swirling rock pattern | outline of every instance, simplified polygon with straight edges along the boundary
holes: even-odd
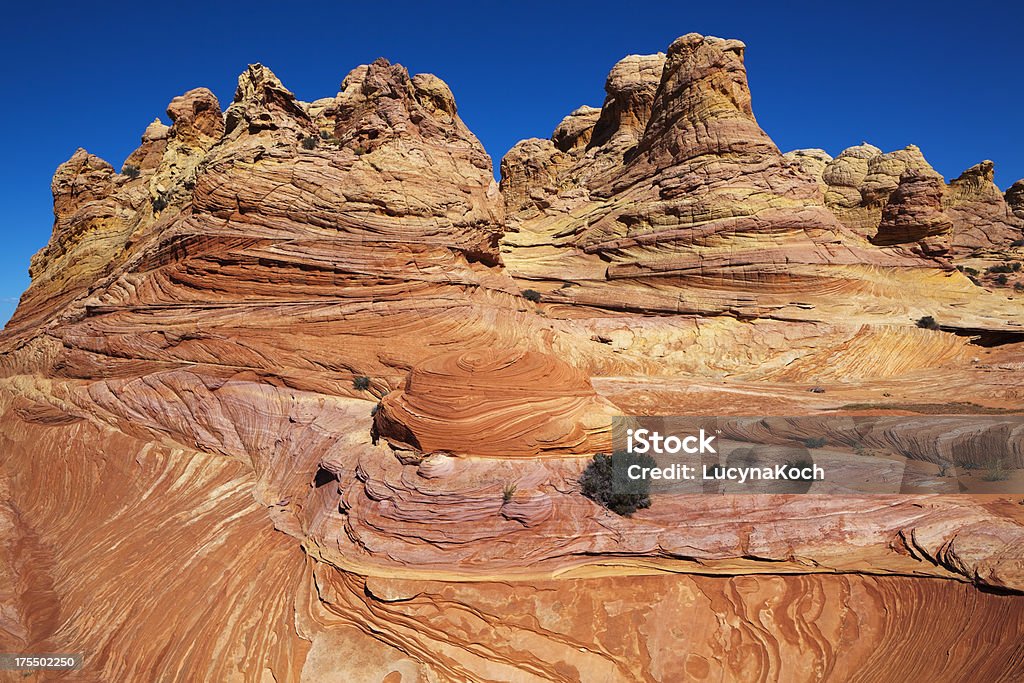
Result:
[[[427,361],[411,370],[403,389],[387,395],[376,414],[375,424],[379,433],[397,442],[426,452],[441,451],[504,457],[534,457],[546,454],[589,454],[609,450],[610,444],[611,419],[617,412],[615,406],[595,393],[587,377],[573,367],[545,353],[492,350],[441,355]]]
[[[988,291],[954,268],[964,253],[1009,260],[1022,192],[998,196],[985,163],[946,186],[915,147],[887,154],[866,144],[832,157],[814,149],[782,154],[754,119],[741,42],[688,34],[658,54],[626,57],[609,74],[603,107],[578,107],[544,140],[524,140],[504,158],[500,192],[487,154],[459,117],[454,95],[441,79],[380,60],[351,70],[334,96],[303,103],[264,65],[247,67],[227,111],[202,87],[171,100],[168,124],[150,123],[122,171],[80,149],[54,175],[54,235],[31,263],[32,283],[0,338],[0,651],[85,652],[84,680],[528,681],[1021,679],[1024,506],[1004,496],[660,496],[652,507],[621,518],[581,495],[578,480],[592,454],[608,450],[611,415],[910,415],[939,411],[1017,411],[1023,409],[1021,303],[999,291]],[[899,424],[871,438],[896,445],[914,436]],[[941,329],[914,324],[929,314]]]

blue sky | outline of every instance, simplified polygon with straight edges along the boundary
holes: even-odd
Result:
[[[37,2],[6,6],[0,28],[0,73],[5,92],[0,114],[5,144],[0,183],[0,228],[5,246],[0,252],[0,323],[7,320],[26,286],[29,257],[48,242],[52,224],[50,181],[54,169],[80,146],[120,167],[150,121],[161,116],[171,98],[197,85],[211,88],[226,108],[238,75],[251,61],[267,64],[302,100],[331,96],[349,69],[382,55],[415,71],[435,73],[451,85],[463,118],[496,161],[520,138],[548,136],[561,117],[581,104],[601,105],[606,72],[624,54],[663,51],[675,37],[693,31],[745,40],[755,115],[783,150],[818,146],[833,154],[866,140],[888,151],[914,143],[948,180],[984,158],[996,161],[996,182],[1004,188],[1024,175],[1024,91],[1019,82],[1024,7],[1020,2],[798,2],[784,3],[676,2],[516,2],[503,5],[474,2],[263,3],[259,2],[131,4]]]

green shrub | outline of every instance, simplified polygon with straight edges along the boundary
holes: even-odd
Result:
[[[517,487],[514,483],[509,483],[504,486],[502,495],[503,503],[507,503],[511,501],[516,493]]]
[[[986,474],[981,478],[985,481],[1003,481],[1008,479],[1008,474],[1004,468],[1002,460],[1000,459],[994,462],[989,468]]]
[[[811,437],[804,440],[803,443],[807,448],[812,449],[821,448],[827,444],[827,439],[824,437]],[[810,465],[814,465],[811,462]]]
[[[657,464],[651,456],[644,454],[635,454],[624,451],[617,451],[611,455],[596,454],[581,476],[579,481],[583,495],[619,515],[629,516],[637,510],[650,507],[650,482],[646,479],[628,479],[625,474],[630,466],[635,464],[644,467],[653,467]],[[615,471],[619,471],[619,477],[615,476]]]
[[[813,481],[814,479],[813,472],[814,462],[809,459],[804,458],[785,462],[785,466],[787,470],[791,468],[797,468],[802,471],[798,480],[803,481]],[[811,474],[806,472],[808,469],[812,470]]]
[[[306,136],[308,137],[303,137],[301,143],[303,148],[307,150],[313,150],[317,145],[317,138],[310,136]]]
[[[353,380],[353,388],[360,391],[364,391],[369,389],[371,385],[371,381],[368,377],[364,376],[356,376]]]
[[[998,265],[989,267],[986,271],[987,273],[991,274],[1008,273],[1013,272],[1013,267],[1008,263],[1004,263]]]
[[[998,285],[1004,286],[1008,284],[1008,278],[1006,274],[1002,273],[994,277],[994,282]]]
[[[141,172],[137,166],[131,165],[125,165],[122,169],[122,174],[131,179],[139,178]]]
[[[164,210],[168,205],[167,201],[163,195],[160,195],[152,200],[152,207],[154,212],[160,212]]]
[[[917,320],[917,327],[925,329],[937,330],[939,329],[939,325],[933,316],[928,315],[922,317]]]
[[[1010,246],[1013,247],[1024,247],[1024,239],[1017,239],[1017,240],[1012,241]]]
[[[538,291],[531,289],[527,289],[522,292],[522,296],[528,300],[532,302],[537,303],[541,301],[542,296]]]

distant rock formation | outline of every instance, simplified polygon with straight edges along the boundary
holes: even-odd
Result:
[[[1015,214],[994,183],[993,162],[985,161],[969,169],[948,184],[929,164],[915,145],[885,155],[878,148],[865,144],[849,148],[827,164],[821,176],[825,183],[826,204],[846,226],[880,245],[912,244],[928,238],[943,237],[940,241],[949,247],[940,251],[958,257],[996,255],[1024,234],[1024,222]],[[936,241],[928,239],[934,251]]]

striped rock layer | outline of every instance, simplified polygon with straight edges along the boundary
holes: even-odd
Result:
[[[651,507],[621,518],[582,495],[578,481],[593,454],[609,451],[612,415],[911,415],[1024,411],[1024,309],[1012,286],[1020,280],[1022,196],[1018,183],[1002,196],[986,161],[945,184],[914,147],[887,154],[865,145],[832,157],[815,149],[783,154],[755,121],[740,42],[689,34],[656,55],[626,57],[609,73],[604,104],[573,111],[548,138],[521,141],[501,162],[501,184],[443,80],[379,60],[352,70],[333,97],[302,103],[263,65],[248,67],[228,108],[201,87],[174,98],[121,170],[80,149],[54,174],[54,235],[31,262],[32,283],[0,339],[0,652],[83,652],[86,680],[527,681],[1018,679],[1024,675],[1024,505],[984,487],[969,495],[817,496],[658,496]],[[920,436],[898,426],[884,436],[897,451]],[[984,454],[971,451],[957,465],[976,467]],[[982,271],[1005,263],[1005,279]]]

